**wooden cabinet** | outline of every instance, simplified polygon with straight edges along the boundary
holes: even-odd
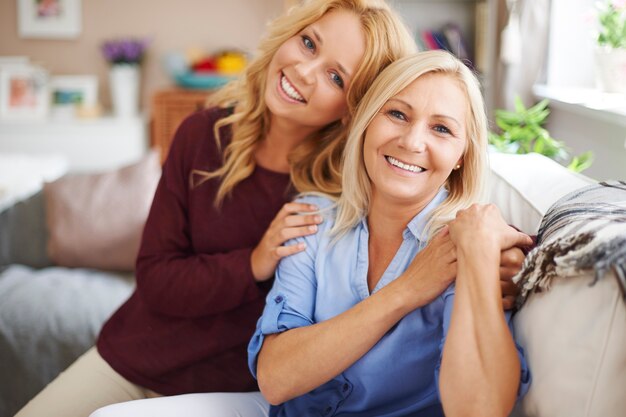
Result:
[[[169,89],[156,92],[153,97],[152,110],[153,108],[152,121],[151,146],[159,149],[161,156],[161,162],[163,162],[167,156],[168,151],[175,132],[179,125],[188,115],[205,107],[206,100],[212,91],[203,90]]]

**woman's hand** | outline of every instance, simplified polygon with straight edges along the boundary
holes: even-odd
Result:
[[[429,303],[442,293],[454,280],[457,272],[456,259],[456,251],[455,246],[451,240],[447,226],[444,226],[430,241],[426,247],[418,253],[406,270],[402,275],[402,280],[397,280],[408,284],[408,294],[412,294],[410,298],[411,302],[407,312],[415,309]]]
[[[319,210],[315,205],[301,203],[286,203],[277,214],[259,243],[252,252],[251,265],[253,276],[258,281],[264,281],[269,279],[273,276],[279,260],[284,257],[303,251],[306,246],[302,243],[291,245],[282,245],[288,240],[316,233],[318,224],[322,222],[322,217],[317,214],[305,214]]]
[[[502,295],[503,306],[505,310],[509,310],[513,308],[515,300],[519,292],[519,287],[511,280],[521,269],[525,256],[522,250],[517,247],[512,247],[501,252],[500,259],[500,265],[499,269],[500,275],[500,284]]]
[[[514,229],[505,222],[496,206],[492,204],[481,205],[475,204],[466,209],[458,211],[455,219],[449,223],[450,238],[455,245],[459,248],[479,250],[486,245],[490,245],[501,251],[509,249],[515,246],[524,246],[532,244],[532,239],[527,235]]]

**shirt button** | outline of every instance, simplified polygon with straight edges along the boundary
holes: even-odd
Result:
[[[342,389],[344,393],[348,391],[349,389],[350,388],[348,383],[344,383],[342,387]]]
[[[323,414],[326,415],[330,414],[332,410],[332,407],[329,406],[325,408]]]
[[[276,296],[274,300],[277,304],[283,301],[283,297],[279,295],[277,296]]]

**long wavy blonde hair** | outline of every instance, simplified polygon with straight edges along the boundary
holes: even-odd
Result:
[[[452,171],[445,184],[449,194],[445,201],[432,213],[426,231],[428,239],[460,210],[484,199],[484,194],[487,169],[487,119],[479,83],[471,70],[454,56],[444,51],[429,51],[415,54],[396,61],[384,70],[373,84],[356,111],[345,148],[342,179],[343,191],[337,202],[337,219],[330,233],[336,236],[340,236],[355,225],[368,214],[368,209],[371,196],[371,186],[363,158],[363,145],[366,130],[372,120],[388,100],[397,94],[420,76],[429,73],[439,73],[444,74],[458,81],[466,94],[468,107],[466,124],[467,142],[463,157],[463,163],[460,169]]]
[[[218,206],[237,184],[252,174],[255,166],[254,153],[257,143],[263,139],[269,130],[270,113],[264,100],[269,64],[275,53],[283,43],[332,10],[349,10],[359,17],[366,37],[366,51],[346,93],[348,108],[348,114],[341,120],[333,122],[307,138],[292,151],[289,157],[291,180],[298,192],[320,191],[337,197],[341,191],[341,160],[349,123],[356,106],[380,71],[397,59],[415,52],[416,46],[408,29],[399,16],[382,0],[312,0],[290,9],[284,16],[278,18],[269,25],[267,36],[260,43],[256,59],[252,61],[240,79],[230,83],[210,98],[208,104],[226,107],[236,106],[233,114],[218,121],[215,126],[215,137],[220,147],[220,128],[232,125],[232,140],[223,153],[224,165],[213,172],[193,170],[190,184],[196,185],[215,177],[222,179],[214,202]]]

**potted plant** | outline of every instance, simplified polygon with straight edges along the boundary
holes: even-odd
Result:
[[[111,65],[109,75],[111,98],[114,114],[123,117],[132,116],[138,114],[139,102],[140,70],[140,66],[144,58],[149,43],[147,40],[135,39],[117,39],[107,41],[102,44],[102,52],[105,58]]]
[[[604,0],[601,2],[596,3],[599,28],[596,39],[597,43],[595,62],[598,86],[604,91],[615,93],[626,93],[626,0]]]
[[[549,100],[544,100],[529,108],[525,107],[520,98],[515,97],[515,111],[495,110],[496,124],[501,130],[500,134],[489,132],[489,144],[499,152],[523,154],[533,152],[544,155],[566,166],[576,172],[580,172],[590,167],[594,156],[589,151],[570,159],[569,151],[563,142],[552,138],[550,134],[543,126],[550,112],[548,108]]]

